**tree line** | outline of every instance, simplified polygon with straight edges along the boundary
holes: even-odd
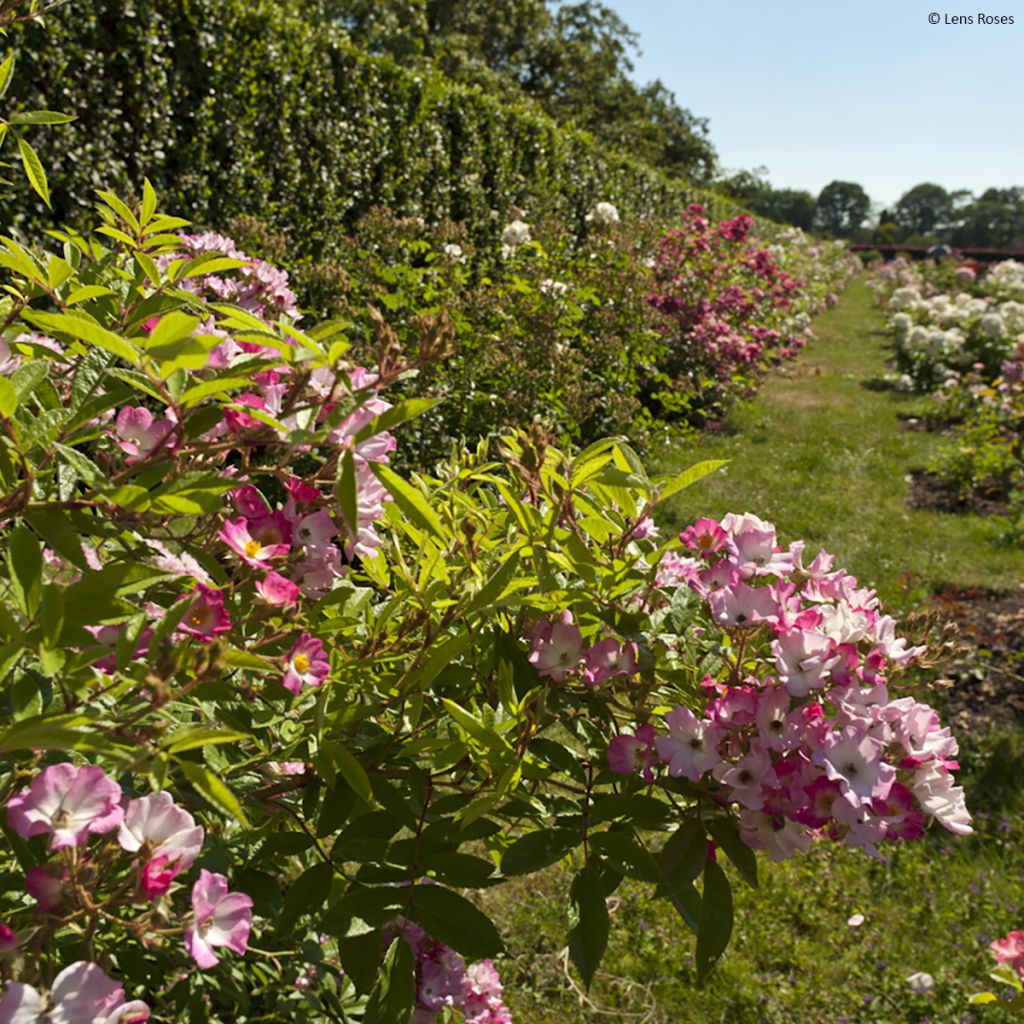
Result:
[[[859,183],[837,180],[826,185],[816,197],[810,191],[772,187],[762,169],[738,172],[717,181],[715,187],[762,216],[834,237],[880,244],[933,244],[944,242],[955,246],[1010,247],[1024,242],[1024,187],[990,188],[977,195],[967,190],[948,191],[935,183],[921,183],[906,191],[895,204],[881,210],[876,221],[871,217],[872,199]]]

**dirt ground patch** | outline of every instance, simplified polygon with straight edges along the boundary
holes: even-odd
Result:
[[[981,736],[990,729],[1024,725],[1024,586],[1017,592],[999,593],[973,588],[946,587],[936,593],[931,600],[942,617],[956,623],[962,653],[944,669],[948,688],[944,718],[954,730]]]
[[[973,513],[979,515],[993,515],[1006,514],[1009,508],[1008,502],[1005,496],[993,495],[976,490],[966,498],[961,497],[949,488],[944,482],[934,475],[922,470],[914,470],[909,473],[907,478],[910,488],[907,500],[910,507],[915,509],[948,513]]]

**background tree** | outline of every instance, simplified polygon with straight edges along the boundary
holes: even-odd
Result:
[[[554,118],[590,131],[596,138],[670,174],[706,184],[714,173],[717,158],[708,138],[708,123],[681,106],[660,80],[641,86],[631,79],[638,38],[616,12],[596,0],[561,5],[552,0],[305,0],[304,10],[311,17],[339,21],[359,46],[407,64],[431,64],[450,78],[517,99],[530,98]]]
[[[896,222],[907,235],[931,236],[943,232],[949,225],[953,210],[950,194],[941,186],[931,183],[923,183],[914,187],[904,194],[894,207],[893,215]]]
[[[715,188],[742,203],[752,212],[777,222],[790,224],[808,230],[812,229],[816,203],[815,196],[804,190],[774,188],[766,178],[766,168],[758,167],[751,171],[743,170],[715,182]]]
[[[834,180],[823,188],[817,199],[814,222],[821,231],[834,237],[847,238],[862,225],[870,208],[870,198],[863,188],[857,183]]]

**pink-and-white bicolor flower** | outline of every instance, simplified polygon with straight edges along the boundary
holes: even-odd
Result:
[[[137,407],[124,407],[119,411],[115,423],[115,435],[118,445],[127,456],[126,463],[130,465],[142,461],[159,448],[165,446],[173,449],[177,441],[174,431],[177,425],[173,419],[169,418],[154,419],[152,413],[143,406]]]
[[[199,878],[193,887],[191,897],[194,915],[193,923],[186,928],[184,938],[186,949],[202,970],[217,966],[219,959],[213,951],[215,947],[225,947],[241,955],[246,951],[252,923],[252,899],[244,893],[229,893],[227,876],[201,869]]]
[[[266,568],[272,558],[288,556],[290,548],[291,525],[282,513],[276,512],[258,520],[251,520],[243,517],[225,522],[216,535],[247,564],[257,568]]]
[[[89,836],[107,833],[117,828],[123,819],[120,787],[97,766],[87,765],[80,768],[68,762],[47,767],[27,787],[8,801],[8,824],[23,837],[52,833],[51,849],[81,845],[87,842]]]
[[[224,596],[222,592],[199,582],[192,591],[196,596],[189,610],[182,620],[179,627],[181,631],[203,639],[209,639],[231,629],[231,619],[224,605]]]
[[[594,686],[614,677],[634,675],[637,671],[636,645],[631,642],[621,642],[614,637],[607,637],[586,650],[582,655],[583,677],[587,683]]]
[[[296,584],[274,571],[269,571],[266,576],[255,584],[255,590],[264,601],[273,606],[280,607],[287,607],[298,602],[300,595],[300,589]]]
[[[779,634],[771,646],[780,680],[794,697],[804,697],[812,690],[823,688],[826,684],[829,672],[839,659],[834,654],[832,641],[823,634],[813,630],[793,629]]]
[[[528,635],[533,647],[527,659],[537,669],[539,674],[559,683],[579,665],[582,652],[582,637],[570,611],[564,610],[556,623],[541,621],[533,626]]]
[[[779,614],[779,603],[771,587],[752,588],[743,583],[722,588],[709,596],[708,602],[711,615],[719,625],[729,627],[749,627],[764,623],[777,621]]]
[[[95,964],[78,960],[57,974],[47,999],[33,986],[17,982],[9,982],[0,1003],[0,1024],[141,1024],[149,1018],[149,1006],[140,1000],[126,1001],[123,987],[111,979]]]
[[[681,705],[677,706],[665,715],[665,721],[669,728],[669,736],[659,736],[654,742],[660,758],[669,766],[669,774],[674,777],[682,776],[696,783],[704,773],[712,769],[721,760],[718,748],[722,732],[715,726],[705,721],[697,719],[693,712]]]
[[[283,686],[297,696],[305,686],[319,687],[328,674],[330,667],[323,643],[309,634],[303,633],[285,657],[285,673],[281,681]]]
[[[896,777],[896,769],[884,759],[884,744],[864,730],[853,725],[839,730],[834,730],[826,736],[823,747],[813,753],[813,762],[824,768],[828,778],[838,783],[843,794],[852,805],[871,805],[874,800],[885,800]]]
[[[166,892],[176,875],[193,864],[201,849],[205,833],[188,812],[176,804],[169,793],[162,792],[131,800],[128,805],[117,836],[122,848],[131,852],[141,851],[146,860],[141,873],[141,886],[145,894],[152,899]]]
[[[656,738],[653,727],[646,723],[637,727],[635,735],[620,733],[610,741],[607,756],[610,770],[618,774],[632,774],[638,771],[647,782],[654,781],[653,768],[658,761],[655,745]]]

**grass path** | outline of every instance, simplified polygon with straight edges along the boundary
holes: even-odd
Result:
[[[863,583],[878,587],[883,597],[894,597],[902,573],[912,573],[919,597],[945,582],[1007,590],[1024,582],[1024,549],[1002,543],[1000,519],[913,510],[906,505],[908,470],[924,467],[942,439],[929,433],[901,430],[899,414],[912,413],[921,400],[865,387],[867,381],[884,373],[887,352],[882,315],[864,281],[856,281],[844,292],[838,305],[815,320],[815,339],[796,361],[770,374],[758,396],[735,411],[716,435],[703,435],[685,448],[655,453],[655,470],[671,472],[704,458],[730,458],[730,466],[678,496],[668,507],[668,526],[678,528],[700,516],[749,511],[776,523],[782,543],[805,538],[810,552],[823,545]]]
[[[776,866],[761,858],[761,887],[754,891],[737,882],[733,945],[704,989],[695,988],[692,937],[667,904],[651,900],[649,887],[626,881],[609,902],[613,928],[607,953],[589,995],[574,985],[565,960],[566,896],[572,875],[564,864],[486,895],[510,947],[501,965],[514,1020],[521,1024],[595,1024],[613,1021],[666,1024],[1008,1024],[1011,1018],[999,1008],[974,1013],[967,1000],[987,982],[989,940],[1024,923],[1024,733],[975,738],[962,753],[968,802],[976,816],[974,837],[955,837],[938,828],[921,842],[886,846],[884,863],[841,845],[818,843],[810,853]],[[802,537],[835,553],[839,563],[891,599],[899,595],[901,574],[908,570],[918,578],[907,599],[925,596],[940,581],[1009,589],[1024,580],[1024,551],[1000,545],[996,520],[913,511],[906,505],[908,468],[924,467],[940,439],[899,429],[898,413],[913,411],[914,400],[863,386],[886,369],[882,319],[865,284],[857,282],[815,323],[816,339],[795,363],[769,376],[758,398],[738,409],[720,433],[660,456],[659,470],[675,471],[703,458],[730,458],[728,470],[703,481],[673,501],[664,526],[675,529],[699,516],[749,510],[776,523],[783,542]],[[906,979],[915,970],[931,973],[937,984],[931,995],[913,995]]]

